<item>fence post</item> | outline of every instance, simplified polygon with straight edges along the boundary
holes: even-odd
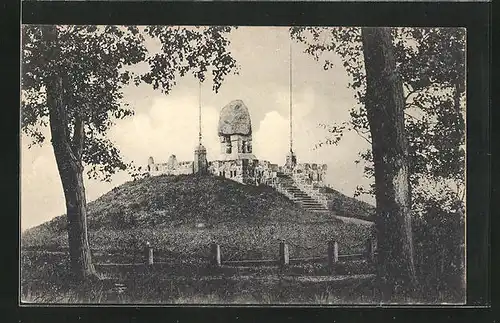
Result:
[[[282,241],[281,243],[280,241],[279,256],[279,260],[280,266],[285,267],[283,266],[289,265],[289,252],[288,245],[284,242],[286,241]]]
[[[333,273],[335,269],[335,265],[338,261],[338,244],[337,242],[332,240],[328,242],[328,265],[331,273]]]
[[[221,260],[220,245],[214,242],[214,243],[211,244],[211,262],[212,266],[216,267],[220,267],[221,265]]]
[[[146,242],[145,253],[145,255],[146,261],[145,261],[147,265],[153,265],[154,261],[153,254],[153,249],[149,242]]]
[[[375,252],[374,254],[375,248],[375,243],[373,239],[369,238],[368,238],[366,242],[366,253],[367,261],[370,263],[374,263],[375,261]]]

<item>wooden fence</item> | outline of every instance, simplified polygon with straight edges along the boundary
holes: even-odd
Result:
[[[327,261],[329,269],[334,273],[337,263],[355,260],[365,260],[371,264],[375,263],[375,242],[371,239],[367,239],[365,245],[365,249],[363,253],[353,254],[341,254],[339,251],[339,244],[333,240],[328,242],[327,250],[327,254],[324,256],[301,258],[290,258],[289,247],[285,241],[280,242],[279,247],[278,259],[236,260],[223,260],[221,253],[221,246],[216,243],[212,243],[210,247],[210,253],[209,262],[212,267],[231,266],[263,266],[267,265],[278,266],[282,268],[293,264],[323,262]],[[147,242],[144,252],[145,254],[145,263],[150,266],[154,264],[154,258],[153,247]]]

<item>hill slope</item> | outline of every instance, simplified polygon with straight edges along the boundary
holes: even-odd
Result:
[[[351,224],[339,223],[330,214],[320,215],[306,212],[284,196],[269,187],[246,186],[227,179],[210,176],[181,175],[151,177],[125,183],[88,204],[88,223],[91,246],[93,250],[137,250],[148,240],[159,250],[165,250],[171,255],[202,255],[211,241],[219,241],[227,257],[272,257],[276,252],[278,244],[281,239],[289,240],[292,256],[308,256],[325,253],[326,242],[331,239],[337,240],[345,251],[356,250],[362,245],[368,233],[368,228]],[[22,235],[22,248],[60,249],[67,247],[66,216],[60,216],[50,221],[27,231]]]
[[[328,187],[324,187],[322,191],[328,198],[329,202],[327,207],[338,216],[349,217],[363,219],[371,221],[374,221],[375,211],[375,207],[370,204],[348,196],[340,192]]]

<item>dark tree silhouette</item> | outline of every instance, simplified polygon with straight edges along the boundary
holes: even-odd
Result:
[[[404,123],[404,106],[403,84],[399,73],[396,69],[396,64],[390,28],[362,28],[362,36],[363,50],[366,73],[366,109],[372,141],[372,150],[374,165],[376,206],[377,210],[376,224],[378,247],[378,260],[384,298],[389,300],[398,286],[403,287],[402,291],[411,291],[417,286],[415,273],[411,213],[410,215],[411,201],[409,178],[409,171],[408,146]]]
[[[191,72],[203,82],[208,71],[211,75],[216,92],[225,76],[236,68],[235,62],[226,49],[229,43],[225,36],[231,29],[227,27],[203,27],[197,28],[153,26],[142,28],[134,26],[123,27],[111,26],[39,26],[29,25],[22,28],[22,131],[33,139],[35,145],[46,141],[41,129],[50,124],[51,140],[66,201],[70,260],[72,273],[77,280],[81,281],[97,276],[92,261],[87,232],[87,214],[83,173],[86,165],[90,177],[109,180],[111,175],[130,166],[123,161],[119,151],[106,136],[108,130],[113,124],[113,119],[131,116],[134,112],[121,101],[123,86],[133,82],[137,85],[144,81],[168,94],[177,78]],[[161,52],[149,53],[146,44],[146,38],[160,40]],[[147,63],[149,70],[143,74],[134,74],[128,67],[141,62]]]
[[[465,28],[406,28],[391,28],[392,41],[397,70],[403,82],[405,134],[408,140],[409,168],[409,180],[411,188],[411,209],[416,257],[415,262],[422,294],[434,300],[444,289],[448,289],[447,295],[458,295],[447,300],[463,300],[465,213],[464,203],[465,181]],[[322,64],[326,70],[335,66],[326,54],[334,53],[340,57],[344,68],[351,79],[349,86],[353,91],[357,104],[350,108],[351,119],[340,123],[329,122],[321,125],[327,130],[327,138],[318,144],[317,148],[338,143],[346,131],[354,131],[370,144],[370,148],[360,152],[360,159],[354,162],[363,164],[366,178],[374,178],[374,163],[372,151],[372,140],[367,109],[367,80],[361,33],[361,28],[352,27],[327,28],[323,27],[294,27],[291,31],[292,37],[306,45],[305,51]],[[354,195],[364,194],[375,195],[375,183],[369,187],[358,187]]]

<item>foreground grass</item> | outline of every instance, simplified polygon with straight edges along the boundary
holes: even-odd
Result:
[[[340,264],[337,268],[338,279],[333,280],[324,263],[295,265],[282,272],[264,266],[251,269],[234,267],[213,271],[206,267],[208,251],[212,242],[220,243],[223,260],[259,259],[276,259],[281,240],[288,242],[291,258],[326,256],[327,242],[333,240],[338,242],[341,254],[361,253],[371,232],[371,226],[340,222],[331,214],[313,214],[306,212],[280,194],[267,187],[245,186],[222,178],[187,176],[158,176],[124,184],[89,204],[89,238],[95,263],[109,264],[97,267],[103,279],[83,285],[73,285],[68,275],[66,218],[62,216],[22,233],[21,297],[24,302],[51,303],[154,303],[168,304],[187,303],[249,303],[256,304],[305,303],[324,304],[379,303],[372,276],[340,277],[344,275],[367,274],[374,270],[362,262]],[[141,266],[114,266],[110,263],[142,263],[142,251],[147,241],[155,249],[155,260],[166,264],[149,268]],[[354,199],[336,206],[337,214],[365,212]],[[431,298],[430,303],[450,300],[439,295]],[[413,303],[421,301],[401,299],[400,303]]]
[[[275,266],[235,267],[223,267],[216,270],[207,266],[205,260],[192,258],[181,261],[160,264],[150,267],[139,264],[127,266],[95,265],[102,279],[80,285],[73,284],[70,276],[66,255],[43,252],[24,252],[22,253],[21,290],[21,301],[27,303],[73,304],[77,303],[98,304],[282,304],[380,304],[380,295],[375,287],[374,268],[362,261],[339,264],[335,275],[331,275],[323,263],[293,265],[281,271]],[[400,298],[393,301],[398,304],[435,303],[460,303],[460,293],[453,294],[453,291],[442,291],[432,297]]]
[[[197,261],[155,266],[151,268],[143,265],[129,266],[96,266],[102,280],[79,285],[72,284],[65,255],[55,254],[39,253],[24,253],[21,277],[21,301],[28,303],[110,303],[127,304],[131,303],[152,304],[309,304],[372,303],[374,299],[371,274],[363,274],[351,277],[338,275],[337,280],[331,280],[323,264],[309,265],[297,265],[283,271],[271,266],[263,266],[251,268],[223,268],[216,270],[211,269]],[[365,273],[371,272],[371,268],[364,268]]]
[[[105,281],[81,286],[63,289],[43,290],[30,286],[23,289],[22,294],[22,301],[27,303],[62,304],[86,303],[93,304],[242,304],[370,304],[375,302],[369,282],[362,282],[366,285],[362,287],[355,286],[356,290],[352,290],[349,286],[329,286],[325,284],[321,286],[294,286],[289,282],[283,280],[273,284],[254,281],[246,283],[221,279],[213,281],[209,284],[200,285],[198,280],[196,287],[183,281],[168,280],[161,283],[147,284],[140,288],[134,288],[128,287],[126,291],[121,292],[114,290],[111,285],[107,285]],[[351,286],[361,284],[350,281]],[[238,293],[230,292],[229,292],[238,290]]]

